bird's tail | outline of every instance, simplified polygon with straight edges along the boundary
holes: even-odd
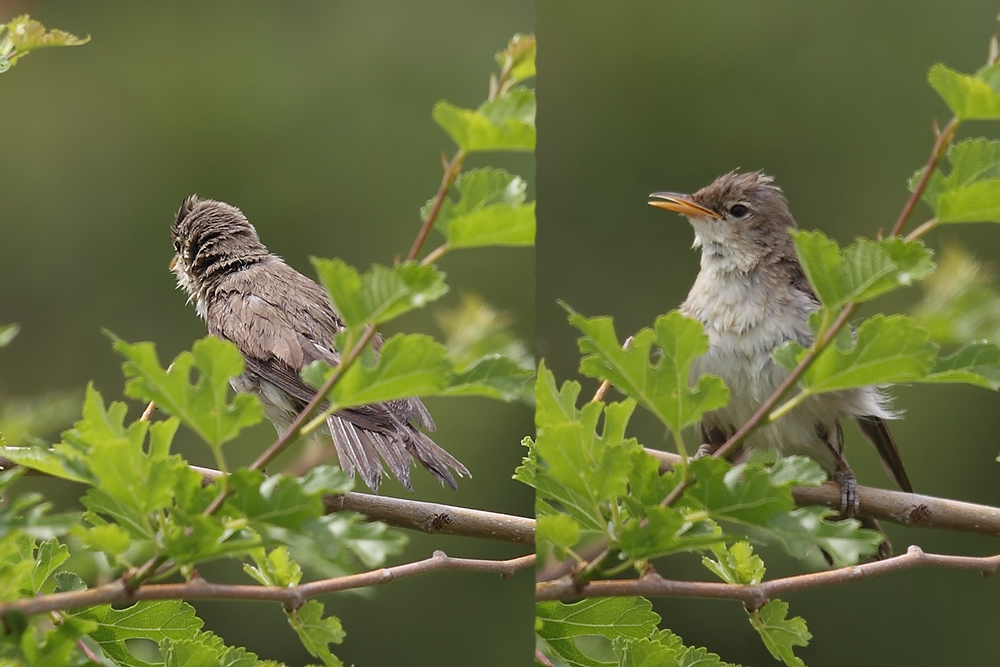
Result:
[[[458,488],[452,469],[459,477],[471,475],[465,466],[426,435],[409,424],[400,424],[393,430],[371,430],[358,425],[338,414],[327,417],[327,424],[343,470],[352,477],[357,473],[371,490],[377,491],[384,471],[383,461],[393,475],[406,488],[412,492],[410,477],[410,462],[415,458],[443,484],[447,483],[453,489]]]

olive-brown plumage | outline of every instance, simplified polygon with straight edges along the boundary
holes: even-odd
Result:
[[[268,251],[242,212],[229,204],[190,196],[180,208],[171,231],[176,255],[171,267],[211,334],[235,343],[245,358],[245,372],[231,383],[237,391],[255,393],[261,399],[266,415],[281,433],[316,392],[299,377],[304,366],[318,359],[335,366],[340,359],[331,341],[344,327],[323,288]],[[457,487],[453,473],[469,476],[467,468],[413,425],[434,431],[434,421],[419,398],[410,398],[348,409],[329,416],[327,425],[343,469],[353,476],[357,471],[368,486],[377,491],[383,473],[382,460],[397,479],[410,490],[409,465],[414,457],[441,481]],[[373,342],[377,351],[381,346],[380,336]]]

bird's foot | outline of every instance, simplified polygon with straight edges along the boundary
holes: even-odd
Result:
[[[840,484],[841,490],[840,498],[841,506],[841,515],[848,518],[856,516],[859,512],[860,508],[860,500],[857,482],[854,472],[848,468],[840,470],[834,475],[834,479]]]
[[[712,455],[718,450],[719,446],[711,443],[702,443],[691,458],[695,460]]]

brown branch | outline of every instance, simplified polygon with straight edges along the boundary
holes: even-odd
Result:
[[[992,574],[1000,564],[1000,555],[979,557],[927,554],[916,546],[911,546],[906,554],[881,560],[842,568],[771,580],[753,585],[738,585],[716,582],[696,582],[665,579],[654,573],[648,573],[638,579],[592,581],[579,588],[578,583],[568,576],[555,581],[539,583],[536,587],[536,601],[577,599],[589,597],[634,596],[657,597],[685,597],[741,600],[751,610],[759,609],[773,596],[785,593],[851,582],[874,576],[920,567],[937,567],[955,569],[977,570],[986,575]]]
[[[430,211],[423,223],[406,258],[409,262],[415,260],[431,231],[450,189],[462,168],[465,155],[464,150],[459,149],[445,166],[443,176]]]
[[[935,142],[920,179],[904,205],[891,231],[891,236],[898,236],[901,232],[917,203],[923,194],[937,164],[950,145],[960,122],[957,117],[953,117],[937,135]]]
[[[535,520],[523,517],[431,503],[358,493],[347,493],[339,496],[324,496],[324,504],[328,513],[344,510],[357,511],[369,519],[383,522],[393,526],[427,533],[482,538],[534,547],[535,541]]]
[[[535,520],[531,518],[447,505],[354,492],[348,492],[341,495],[327,495],[323,498],[326,514],[345,510],[358,512],[370,520],[383,522],[396,527],[432,534],[449,535],[478,538],[529,546],[534,546]],[[222,474],[217,470],[196,466],[189,466],[203,477],[205,483],[212,483]],[[5,457],[0,456],[0,472],[17,467],[16,463]],[[33,476],[49,476],[43,472],[28,468],[25,474]]]
[[[858,486],[860,505],[858,516],[884,520],[904,526],[945,529],[1000,537],[1000,508],[936,497],[864,486]],[[823,505],[839,511],[841,507],[840,486],[832,481],[818,486],[799,486],[792,489],[793,496],[798,506]],[[680,459],[677,454],[655,450],[645,450],[661,462],[661,472],[671,469]]]
[[[397,527],[427,533],[481,538],[530,546],[534,546],[535,520],[530,518],[447,505],[354,492],[324,495],[324,507],[327,514],[345,510],[357,512],[374,521],[379,521]],[[222,474],[217,470],[195,466],[190,467],[200,473],[207,484],[215,480]]]
[[[28,615],[67,610],[104,604],[163,599],[211,599],[277,601],[289,609],[297,609],[310,597],[322,594],[384,584],[400,579],[442,570],[460,570],[497,573],[507,579],[517,571],[534,566],[535,554],[502,561],[448,557],[443,551],[435,551],[432,557],[419,561],[357,574],[316,581],[289,587],[252,585],[239,585],[211,583],[199,577],[184,583],[168,584],[147,584],[131,590],[120,580],[96,588],[46,595],[0,604],[0,618],[15,610]]]

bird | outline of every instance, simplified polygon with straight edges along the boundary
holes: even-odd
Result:
[[[722,378],[731,392],[727,406],[704,414],[699,427],[702,443],[698,455],[713,454],[740,426],[744,425],[789,374],[770,357],[775,348],[792,339],[807,348],[814,341],[808,318],[821,307],[796,255],[790,231],[797,228],[785,196],[772,177],[759,171],[742,173],[733,170],[692,194],[653,192],[648,204],[686,216],[694,230],[694,247],[701,250],[700,270],[680,312],[702,323],[709,340],[709,351],[695,360],[691,375],[712,374]],[[899,453],[886,421],[898,417],[882,387],[869,386],[812,396],[776,422],[759,426],[744,442],[744,450],[771,449],[783,456],[802,454],[816,460],[841,487],[841,515],[854,516],[860,508],[856,477],[844,456],[842,422],[853,419],[878,452],[886,471],[905,492],[913,492]]]
[[[242,211],[230,204],[193,195],[184,200],[170,229],[175,253],[169,267],[211,334],[234,343],[245,360],[245,371],[230,382],[235,391],[257,395],[267,417],[281,435],[301,410],[315,396],[316,390],[301,379],[300,372],[309,363],[319,360],[334,366],[341,360],[332,340],[345,326],[324,289],[267,249]],[[435,422],[420,399],[413,397],[340,410],[326,418],[326,429],[333,442],[342,469],[353,478],[356,471],[368,487],[377,493],[385,470],[382,461],[403,486],[412,492],[410,465],[414,458],[441,482],[457,489],[455,475],[472,477],[465,466],[416,427],[434,432]],[[381,348],[382,338],[377,334],[372,342],[377,354]]]

